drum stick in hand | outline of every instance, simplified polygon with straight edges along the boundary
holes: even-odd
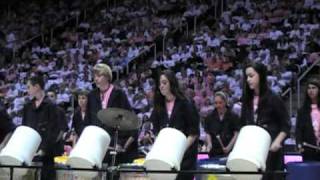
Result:
[[[320,147],[314,145],[304,142],[303,141],[303,146],[311,148],[316,150],[320,150]]]
[[[221,139],[220,135],[216,135],[216,137],[222,149],[226,148],[225,147]]]

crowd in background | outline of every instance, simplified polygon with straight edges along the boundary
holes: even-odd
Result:
[[[45,77],[45,91],[52,90],[57,94],[56,101],[66,112],[66,118],[71,129],[73,112],[77,105],[77,90],[90,90],[94,89],[92,69],[96,63],[105,63],[110,65],[115,73],[125,71],[128,64],[133,61],[151,46],[158,39],[177,29],[179,33],[167,38],[165,49],[158,53],[155,59],[148,56],[143,68],[136,68],[120,79],[116,80],[114,84],[121,88],[127,95],[131,106],[144,124],[141,128],[141,145],[151,145],[153,138],[150,132],[152,125],[148,120],[153,107],[153,96],[155,85],[154,75],[159,69],[170,68],[175,72],[180,84],[188,98],[192,99],[203,120],[214,108],[214,93],[221,90],[228,95],[228,104],[236,115],[240,115],[242,90],[243,64],[250,62],[261,62],[268,66],[268,83],[272,90],[280,95],[295,83],[296,77],[315,61],[319,59],[320,33],[319,25],[320,17],[320,3],[309,1],[250,1],[236,1],[228,4],[221,16],[214,18],[212,1],[148,1],[147,5],[144,1],[133,2],[127,1],[120,5],[113,7],[102,7],[76,26],[68,26],[60,33],[55,35],[52,40],[41,42],[34,41],[22,47],[14,61],[0,57],[1,64],[0,75],[1,98],[6,102],[7,111],[16,125],[21,125],[21,111],[24,104],[29,100],[26,91],[26,79],[41,71]],[[67,5],[63,0],[56,4],[48,0],[48,4],[26,4],[22,2],[17,8],[1,16],[2,43],[6,52],[15,47],[19,47],[23,41],[39,33],[44,29],[58,24],[82,9],[80,1],[73,1]],[[197,16],[197,31],[189,34],[182,30],[185,22]],[[146,133],[150,135],[150,139],[145,138]]]

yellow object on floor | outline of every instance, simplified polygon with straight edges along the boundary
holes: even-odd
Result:
[[[64,155],[62,156],[58,156],[54,157],[54,162],[58,164],[66,164],[67,160],[68,160],[68,156]]]
[[[145,158],[138,158],[140,159],[135,159],[133,163],[137,165],[143,165],[145,161]]]
[[[211,174],[209,174],[207,178],[207,180],[218,180],[218,179],[215,175]]]

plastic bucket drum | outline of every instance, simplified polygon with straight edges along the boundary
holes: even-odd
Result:
[[[77,143],[74,148],[71,152],[66,164],[71,166],[73,168],[85,168],[90,169],[95,167],[100,168],[102,167],[102,162],[109,146],[110,142],[110,135],[103,129],[99,127],[95,126],[87,126],[83,131]],[[97,176],[98,174],[97,172],[89,171],[74,171],[74,174],[81,177],[92,178]]]
[[[172,128],[163,128],[159,133],[151,150],[147,155],[144,164],[147,170],[171,170],[173,169],[180,170],[180,164],[184,155],[186,149],[187,143],[187,139],[185,135],[180,131],[176,129]],[[163,174],[149,173],[150,178],[154,180],[160,180],[167,179],[165,180],[175,179],[177,174]]]
[[[256,172],[259,170],[265,170],[266,166],[266,161],[268,154],[271,142],[271,138],[268,132],[262,128],[257,126],[249,125],[250,126],[245,126],[240,130],[239,135],[236,142],[234,147],[228,157],[227,163],[227,167],[232,171],[247,171]],[[261,175],[234,175],[235,178],[241,180],[257,180],[261,178]]]
[[[41,137],[38,132],[31,128],[26,126],[20,126],[16,128],[16,129],[9,140],[5,147],[4,147],[0,153],[0,163],[4,165],[15,165],[19,166],[24,164],[25,165],[31,165],[32,160],[41,142]],[[29,169],[15,168],[14,170],[14,174],[18,176],[22,176],[26,174],[28,170]],[[7,169],[3,169],[5,172],[9,173],[9,169],[5,168]]]

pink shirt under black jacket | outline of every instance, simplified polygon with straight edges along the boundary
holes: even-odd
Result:
[[[298,112],[297,120],[296,125],[296,133],[295,131],[297,145],[302,147],[303,142],[305,142],[313,145],[317,145],[317,139],[315,135],[314,128],[312,123],[312,119],[311,114],[312,111],[310,107],[302,107]],[[310,148],[308,148],[304,147],[305,151],[303,152],[304,158],[304,160],[313,160],[317,159],[320,160],[320,153]]]
[[[165,106],[160,109],[154,109],[150,117],[151,122],[153,123],[154,129],[154,133],[157,134],[162,129],[166,127],[171,127],[179,130],[187,136],[190,135],[198,135],[198,137],[200,133],[199,124],[199,115],[193,103],[186,99],[182,99],[176,98],[174,104],[170,117]],[[181,163],[181,170],[195,169],[196,167],[198,142],[198,138],[187,150],[184,155],[183,159]],[[178,176],[177,180],[181,180],[181,176]]]
[[[274,94],[271,90],[267,90],[263,96],[259,96],[259,100],[258,105],[256,112],[254,112],[253,98],[251,104],[243,104],[241,116],[241,123],[244,125],[256,125],[261,127],[267,130],[271,136],[273,141],[280,132],[285,132],[288,136],[290,133],[291,123],[287,109],[284,103],[278,95]],[[254,119],[256,114],[257,120]]]
[[[88,95],[87,111],[86,115],[88,116],[89,123],[87,124],[92,125],[96,125],[102,127],[104,127],[112,137],[113,137],[114,131],[112,128],[108,127],[101,122],[97,117],[97,113],[102,109],[102,106],[101,93],[99,89],[93,89]],[[107,108],[120,108],[122,109],[131,111],[131,107],[129,103],[128,99],[125,93],[120,89],[116,87],[114,87],[108,99]],[[129,137],[132,137],[136,140],[128,147],[128,151],[130,150],[134,151],[137,150],[138,146],[137,141],[138,134],[138,130],[133,130],[131,131],[120,131],[119,133],[119,137],[118,141],[120,145],[124,146],[124,145],[126,141]],[[112,142],[113,140],[114,138],[112,138]]]

